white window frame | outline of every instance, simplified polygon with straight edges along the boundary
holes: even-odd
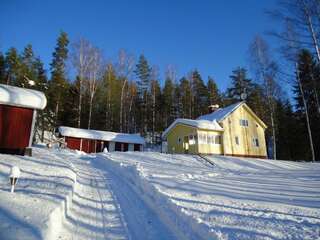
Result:
[[[259,139],[256,137],[255,137],[251,140],[253,140],[253,146],[259,148],[260,146]]]
[[[244,127],[248,127],[249,125],[249,123],[247,119],[240,119],[240,126]]]
[[[214,138],[214,143],[217,145],[221,145],[222,139],[221,135],[215,135]],[[217,138],[219,138],[219,142],[216,141]]]

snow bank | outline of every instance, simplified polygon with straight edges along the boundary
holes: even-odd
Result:
[[[93,130],[74,128],[62,126],[60,128],[59,126],[59,131],[62,136],[91,139],[107,141],[119,142],[128,143],[143,144],[145,143],[144,138],[143,138],[138,134],[129,134],[121,133],[109,132],[105,131]]]
[[[29,89],[16,87],[7,85],[0,84],[0,104],[22,107],[26,108],[39,109],[41,110],[44,109],[47,103],[47,99],[43,93],[38,91]]]
[[[8,155],[0,154],[0,239],[56,239],[58,233],[67,209],[73,194],[73,190],[76,180],[76,176],[71,166],[68,161],[68,157],[76,155],[70,152],[49,151],[45,149],[37,148],[33,149],[34,157]],[[21,174],[15,189],[15,193],[10,193],[10,188],[8,176],[13,165],[20,167]]]
[[[106,161],[119,174],[149,202],[164,221],[177,232],[183,232],[185,238],[190,239],[318,239],[320,232],[320,178],[319,174],[320,164],[288,162],[284,161],[260,160],[220,157],[208,157],[215,163],[215,167],[205,165],[198,156],[182,155],[168,155],[157,153],[119,153],[108,153],[103,156],[111,161]]]

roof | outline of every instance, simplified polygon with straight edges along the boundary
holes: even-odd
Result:
[[[170,130],[178,124],[186,125],[201,129],[210,130],[223,131],[223,129],[216,121],[200,120],[194,120],[188,119],[178,118],[163,132],[162,137],[165,137],[170,131]]]
[[[224,119],[228,116],[239,107],[246,102],[242,101],[228,106],[224,108],[220,108],[217,110],[209,114],[203,115],[197,118],[199,120],[207,120],[212,121],[216,120],[218,122],[222,121]]]
[[[246,101],[242,101],[228,106],[223,108],[221,108],[212,113],[204,115],[201,116],[196,119],[200,120],[204,120],[221,122],[223,120],[227,117],[237,109],[241,106],[244,105],[251,115],[253,115],[258,122],[265,128],[267,128],[267,126],[252,110],[245,102]]]
[[[129,143],[144,144],[145,142],[144,138],[143,138],[138,134],[132,134],[120,133],[104,131],[75,128],[70,127],[60,126],[58,130],[62,136],[91,139],[97,140],[110,141],[116,142]]]
[[[0,104],[2,104],[20,107],[27,108],[36,109],[40,109],[40,110],[44,109],[47,103],[47,100],[45,96],[42,92],[34,90],[24,88],[16,87],[8,85],[0,84]]]

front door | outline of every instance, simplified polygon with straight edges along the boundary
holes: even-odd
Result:
[[[184,153],[186,153],[186,155],[189,151],[189,138],[190,137],[186,136],[185,135],[183,144],[184,148]]]

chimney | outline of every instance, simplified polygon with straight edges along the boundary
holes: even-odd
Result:
[[[219,105],[218,104],[214,104],[212,105],[211,105],[207,108],[209,108],[209,113],[212,113],[219,109]]]

